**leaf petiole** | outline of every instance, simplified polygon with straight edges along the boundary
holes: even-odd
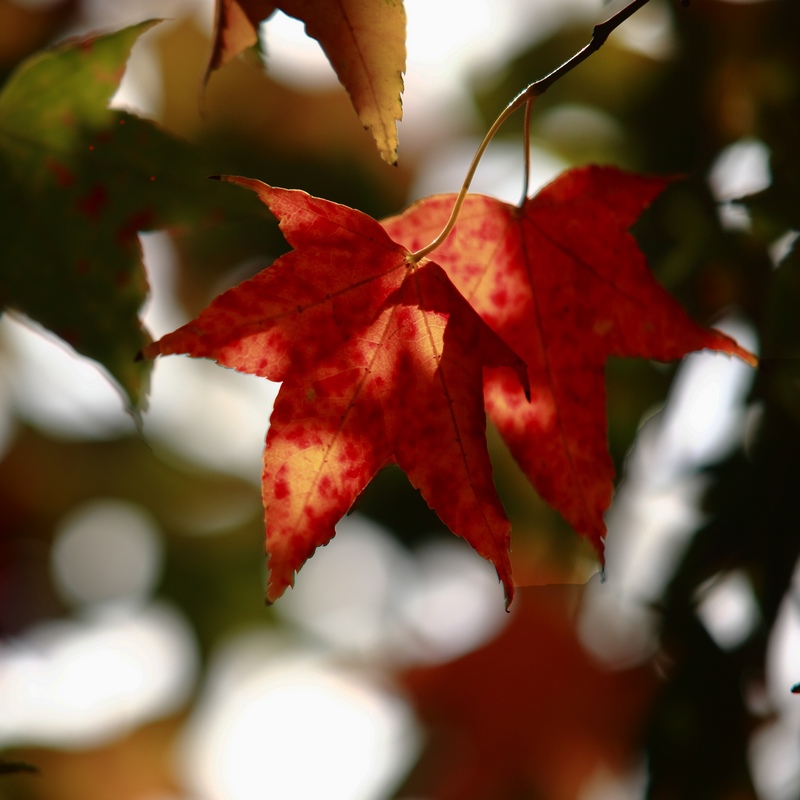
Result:
[[[523,126],[524,169],[523,186],[523,192],[518,207],[522,208],[527,198],[530,180],[530,120],[533,103],[533,98],[529,98],[526,102],[525,106]]]
[[[499,115],[485,136],[473,158],[455,202],[450,216],[445,226],[439,235],[430,243],[407,257],[407,261],[411,264],[415,264],[441,245],[450,234],[455,225],[462,206],[467,194],[478,165],[488,145],[505,122],[515,111],[517,107],[510,103]]]

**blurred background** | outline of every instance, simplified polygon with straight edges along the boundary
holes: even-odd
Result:
[[[597,161],[643,172],[683,176],[644,214],[634,231],[657,276],[697,321],[724,329],[763,358],[758,372],[720,355],[693,354],[677,365],[612,360],[607,369],[610,448],[620,477],[609,525],[605,582],[591,551],[529,488],[493,430],[489,434],[498,487],[512,522],[517,599],[507,615],[494,569],[444,528],[397,469],[381,472],[332,542],[303,567],[295,588],[270,609],[264,608],[263,523],[259,492],[261,450],[276,385],[178,356],[157,362],[141,434],[126,413],[120,395],[95,366],[17,317],[0,319],[0,792],[1,800],[308,800],[637,800],[641,798],[800,799],[800,641],[800,369],[800,257],[794,243],[800,228],[800,3],[651,0],[590,59],[537,100],[532,119],[532,190],[572,165]],[[0,72],[4,80],[29,54],[70,35],[117,28],[154,16],[170,18],[140,39],[114,104],[156,121],[202,150],[214,173],[242,174],[346,203],[380,219],[424,195],[457,190],[484,131],[516,92],[559,65],[588,41],[592,26],[626,5],[590,0],[406,0],[409,51],[398,169],[383,165],[317,44],[304,36],[301,24],[278,13],[261,27],[262,45],[212,76],[202,117],[197,96],[210,46],[211,0],[0,0]],[[140,235],[151,295],[142,317],[156,339],[197,314],[216,294],[261,269],[287,249],[275,225],[261,216],[242,216],[204,227]],[[522,190],[521,118],[509,121],[481,163],[473,188],[516,203]]]

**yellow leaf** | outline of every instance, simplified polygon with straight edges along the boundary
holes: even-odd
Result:
[[[396,163],[398,140],[396,121],[402,118],[402,95],[406,55],[406,16],[402,0],[325,0],[284,0],[274,3],[263,0],[218,0],[217,5],[213,48],[206,76],[257,42],[257,26],[277,8],[304,23],[307,34],[319,42],[343,86],[347,90],[360,121],[372,134],[382,158],[390,164]]]

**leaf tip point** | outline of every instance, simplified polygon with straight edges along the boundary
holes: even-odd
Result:
[[[531,394],[530,377],[529,377],[527,365],[520,359],[520,365],[516,370],[519,381],[525,398],[528,403],[530,403],[532,395]]]
[[[139,406],[130,406],[127,411],[132,420],[136,436],[140,439],[145,440],[143,412],[147,410],[147,401],[144,397]]]
[[[733,344],[734,346],[731,350],[722,351],[729,357],[737,357],[753,368],[758,368],[760,364],[760,360],[757,355],[739,345],[734,340]]]
[[[506,613],[510,613],[510,607],[514,599],[515,586],[511,575],[502,576],[498,569],[498,578],[504,589],[505,602],[504,606]]]
[[[754,368],[758,368],[760,364],[760,360],[758,356],[748,351],[744,351],[745,355],[741,356],[742,360],[750,366]]]
[[[146,360],[151,360],[162,354],[159,342],[151,342],[139,351],[136,355],[134,359],[135,362],[140,362]]]

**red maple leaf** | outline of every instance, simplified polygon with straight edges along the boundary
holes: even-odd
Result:
[[[539,493],[580,533],[589,538],[602,558],[606,530],[603,517],[613,494],[613,466],[607,449],[604,368],[607,356],[637,356],[663,361],[675,360],[694,350],[707,349],[733,354],[754,365],[757,359],[725,334],[696,324],[655,280],[628,229],[668,183],[668,179],[638,176],[615,168],[591,166],[569,170],[518,208],[485,196],[468,195],[452,234],[436,252],[437,261],[480,315],[527,363],[531,399],[530,403],[513,373],[497,369],[486,375],[485,392],[487,410],[516,459]],[[382,222],[391,237],[414,251],[430,243],[443,228],[453,207],[454,195],[425,198],[401,215]]]
[[[495,564],[509,603],[513,592],[509,554],[510,527],[494,488],[485,437],[485,413],[482,388],[484,367],[509,366],[524,384],[526,371],[519,357],[481,320],[438,265],[426,259],[413,265],[406,249],[392,241],[377,221],[355,210],[296,191],[274,188],[253,179],[225,178],[255,191],[278,219],[284,235],[294,249],[258,275],[219,296],[197,318],[145,349],[145,357],[177,353],[214,359],[222,365],[283,382],[273,410],[264,453],[263,488],[269,573],[268,602],[278,598],[313,551],[333,538],[335,526],[378,470],[394,460],[446,525]]]
[[[657,689],[656,675],[650,663],[614,671],[603,668],[583,647],[576,634],[575,611],[584,598],[584,586],[551,585],[519,588],[515,614],[497,637],[476,650],[447,663],[412,668],[399,677],[428,733],[421,759],[401,790],[402,796],[418,796],[441,800],[503,800],[526,797],[566,800],[582,796],[588,782],[600,774],[619,775],[631,769],[638,757],[637,746],[651,699]],[[556,582],[563,583],[564,576],[555,575]]]

